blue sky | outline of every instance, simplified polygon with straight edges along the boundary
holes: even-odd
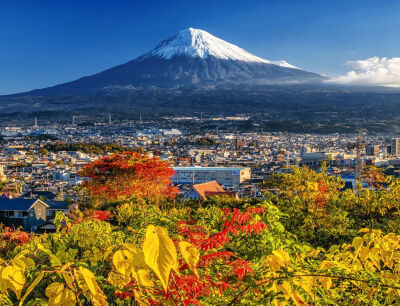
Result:
[[[258,56],[273,60],[283,59],[303,69],[331,76],[344,75],[349,69],[343,64],[347,61],[365,59],[373,57],[400,57],[400,1],[348,0],[344,1],[320,0],[279,0],[273,1],[243,0],[188,0],[180,1],[129,0],[105,1],[15,0],[2,0],[0,4],[0,95],[49,86],[95,73],[110,67],[130,60],[153,48],[158,42],[187,27],[204,29],[214,35],[237,45]]]

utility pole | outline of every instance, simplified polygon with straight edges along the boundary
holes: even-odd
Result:
[[[358,135],[357,138],[356,158],[356,195],[358,195],[358,186],[361,182],[361,148],[360,135]]]
[[[113,124],[112,123],[111,113],[110,115],[109,113],[109,125]]]
[[[37,117],[35,117],[35,122],[34,120],[35,124],[34,122],[34,128],[37,128],[38,126],[37,121]]]
[[[290,152],[286,152],[286,167],[289,168],[290,164],[290,160],[289,157],[290,159],[289,153]]]

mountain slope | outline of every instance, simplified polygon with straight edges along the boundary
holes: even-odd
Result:
[[[326,78],[320,75],[302,70],[284,61],[271,61],[256,56],[238,47],[201,30],[189,28],[181,31],[175,35],[163,41],[152,50],[134,60],[91,76],[84,77],[78,80],[43,89],[35,90],[22,95],[81,95],[125,89],[178,88],[185,86],[214,86],[230,84],[232,85],[295,84],[319,82]]]

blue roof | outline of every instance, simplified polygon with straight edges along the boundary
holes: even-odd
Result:
[[[38,199],[28,199],[20,198],[12,199],[4,198],[0,198],[0,210],[3,211],[28,211],[29,209]]]
[[[69,205],[67,202],[61,201],[46,201],[46,205],[47,204],[49,205],[49,209],[68,209]]]

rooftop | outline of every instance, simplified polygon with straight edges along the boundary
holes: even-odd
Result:
[[[3,210],[22,211],[28,211],[29,209],[38,199],[29,199],[17,198],[13,199],[5,198],[0,198],[0,210],[5,211]]]
[[[192,166],[194,167],[173,167],[174,170],[187,171],[203,171],[220,170],[225,170],[229,171],[240,170],[246,169],[248,167],[198,167]]]

